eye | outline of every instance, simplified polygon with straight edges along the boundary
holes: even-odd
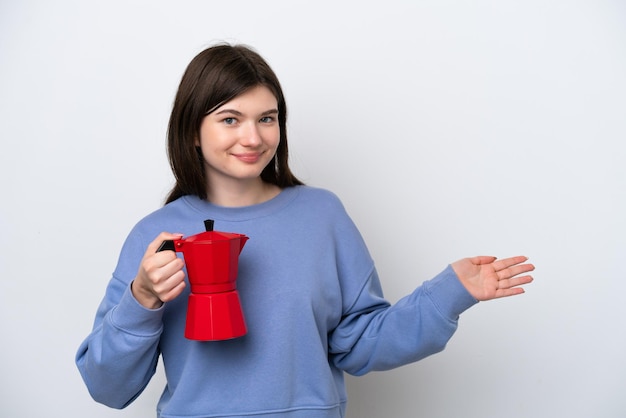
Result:
[[[261,124],[262,123],[273,123],[275,120],[276,119],[272,116],[265,116],[260,119]]]
[[[227,117],[222,120],[223,123],[227,125],[233,125],[238,121],[235,118],[231,117]]]

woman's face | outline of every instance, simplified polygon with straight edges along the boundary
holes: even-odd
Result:
[[[278,122],[278,111],[277,100],[270,90],[264,86],[257,86],[245,92],[219,107],[211,113],[204,117],[200,129],[200,136],[196,141],[196,145],[201,147],[206,172],[210,188],[226,186],[239,182],[258,181],[263,170],[272,159],[276,152],[280,139],[280,130]]]

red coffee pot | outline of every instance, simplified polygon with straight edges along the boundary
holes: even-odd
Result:
[[[183,239],[164,241],[158,251],[169,250],[183,253],[188,277],[191,287],[188,303],[185,332],[185,338],[202,341],[231,339],[245,335],[247,331],[238,293],[236,287],[239,255],[249,237],[242,234],[213,231],[213,220],[205,220],[206,231]]]

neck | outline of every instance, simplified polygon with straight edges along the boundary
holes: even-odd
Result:
[[[228,185],[210,185],[207,195],[207,200],[215,205],[227,207],[238,207],[249,206],[262,203],[273,198],[280,193],[280,188],[275,185],[264,182],[259,178],[246,182],[238,181]]]

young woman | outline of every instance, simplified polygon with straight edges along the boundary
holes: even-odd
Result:
[[[346,400],[343,372],[359,375],[375,370],[386,370],[416,361],[443,349],[456,329],[459,315],[477,302],[524,293],[521,285],[531,283],[533,266],[522,256],[499,260],[486,256],[458,260],[392,306],[384,299],[374,263],[359,232],[336,196],[325,190],[304,186],[289,170],[286,128],[287,109],[279,81],[267,63],[255,52],[244,46],[217,45],[204,50],[191,61],[180,84],[169,123],[168,152],[176,183],[164,206],[140,221],[129,234],[95,320],[94,329],[79,348],[75,361],[94,400],[119,409],[131,403],[147,385],[161,356],[168,381],[158,405],[158,417],[195,417],[332,418],[345,416]],[[188,288],[183,259],[171,251],[156,251],[163,241],[201,233],[204,219],[214,219],[216,230],[240,233],[251,238],[240,255],[237,285],[249,332],[243,337],[222,341],[203,342],[186,339],[184,333]]]

